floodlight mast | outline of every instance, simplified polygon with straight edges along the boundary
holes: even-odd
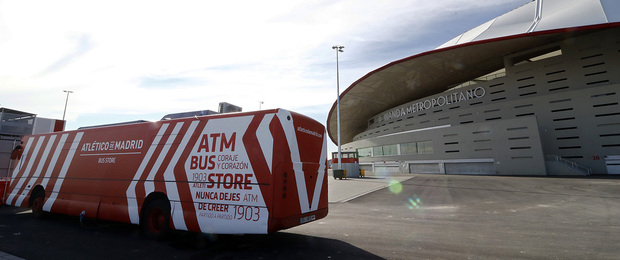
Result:
[[[64,109],[63,116],[62,120],[64,121],[65,120],[65,116],[67,107],[68,99],[70,93],[73,93],[73,91],[67,90],[63,90],[63,92],[67,93],[66,98],[65,106]]]
[[[341,144],[341,139],[340,118],[340,104],[339,77],[339,52],[343,52],[344,46],[338,45],[336,45],[331,48],[336,50],[336,57],[337,63],[336,61],[337,69],[337,124],[338,146],[338,170],[342,170],[342,165]]]

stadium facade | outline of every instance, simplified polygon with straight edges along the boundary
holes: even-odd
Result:
[[[536,0],[474,28],[433,50],[392,62],[367,74],[352,84],[340,95],[341,113],[341,140],[343,152],[358,152],[360,169],[375,172],[508,175],[561,175],[620,174],[620,1],[604,0]],[[328,135],[337,144],[336,102],[327,117]]]

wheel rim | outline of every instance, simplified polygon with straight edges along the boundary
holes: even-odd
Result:
[[[43,212],[43,198],[41,197],[39,197],[34,199],[32,205],[32,209],[33,213],[38,214]]]
[[[148,226],[150,230],[154,233],[158,233],[163,231],[164,227],[163,226],[165,223],[165,217],[161,209],[157,208],[153,208],[150,212],[148,219]]]

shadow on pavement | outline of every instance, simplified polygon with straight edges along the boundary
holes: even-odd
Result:
[[[188,250],[193,251],[190,259],[383,259],[348,243],[333,239],[296,234],[283,232],[279,232],[268,235],[226,235],[210,236],[205,234],[197,235],[201,238],[195,238],[196,234],[189,236],[195,236],[184,241],[178,240],[170,243],[171,246],[181,250]]]
[[[42,219],[37,219],[26,209],[9,206],[0,206],[0,250],[25,259],[225,259],[383,259],[348,243],[333,239],[290,233],[283,231],[268,235],[212,235],[181,231],[174,231],[166,241],[151,241],[141,236],[137,225],[99,221],[90,219],[80,222],[79,217],[52,214],[48,214]]]

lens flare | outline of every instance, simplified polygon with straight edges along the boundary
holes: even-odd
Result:
[[[393,193],[398,194],[403,191],[401,190],[403,189],[402,185],[399,181],[393,180],[391,180],[389,184],[389,190]]]
[[[410,202],[407,205],[410,210],[417,209],[419,209],[421,207],[422,203],[421,199],[416,197],[415,199],[413,198],[409,198],[408,202]]]

